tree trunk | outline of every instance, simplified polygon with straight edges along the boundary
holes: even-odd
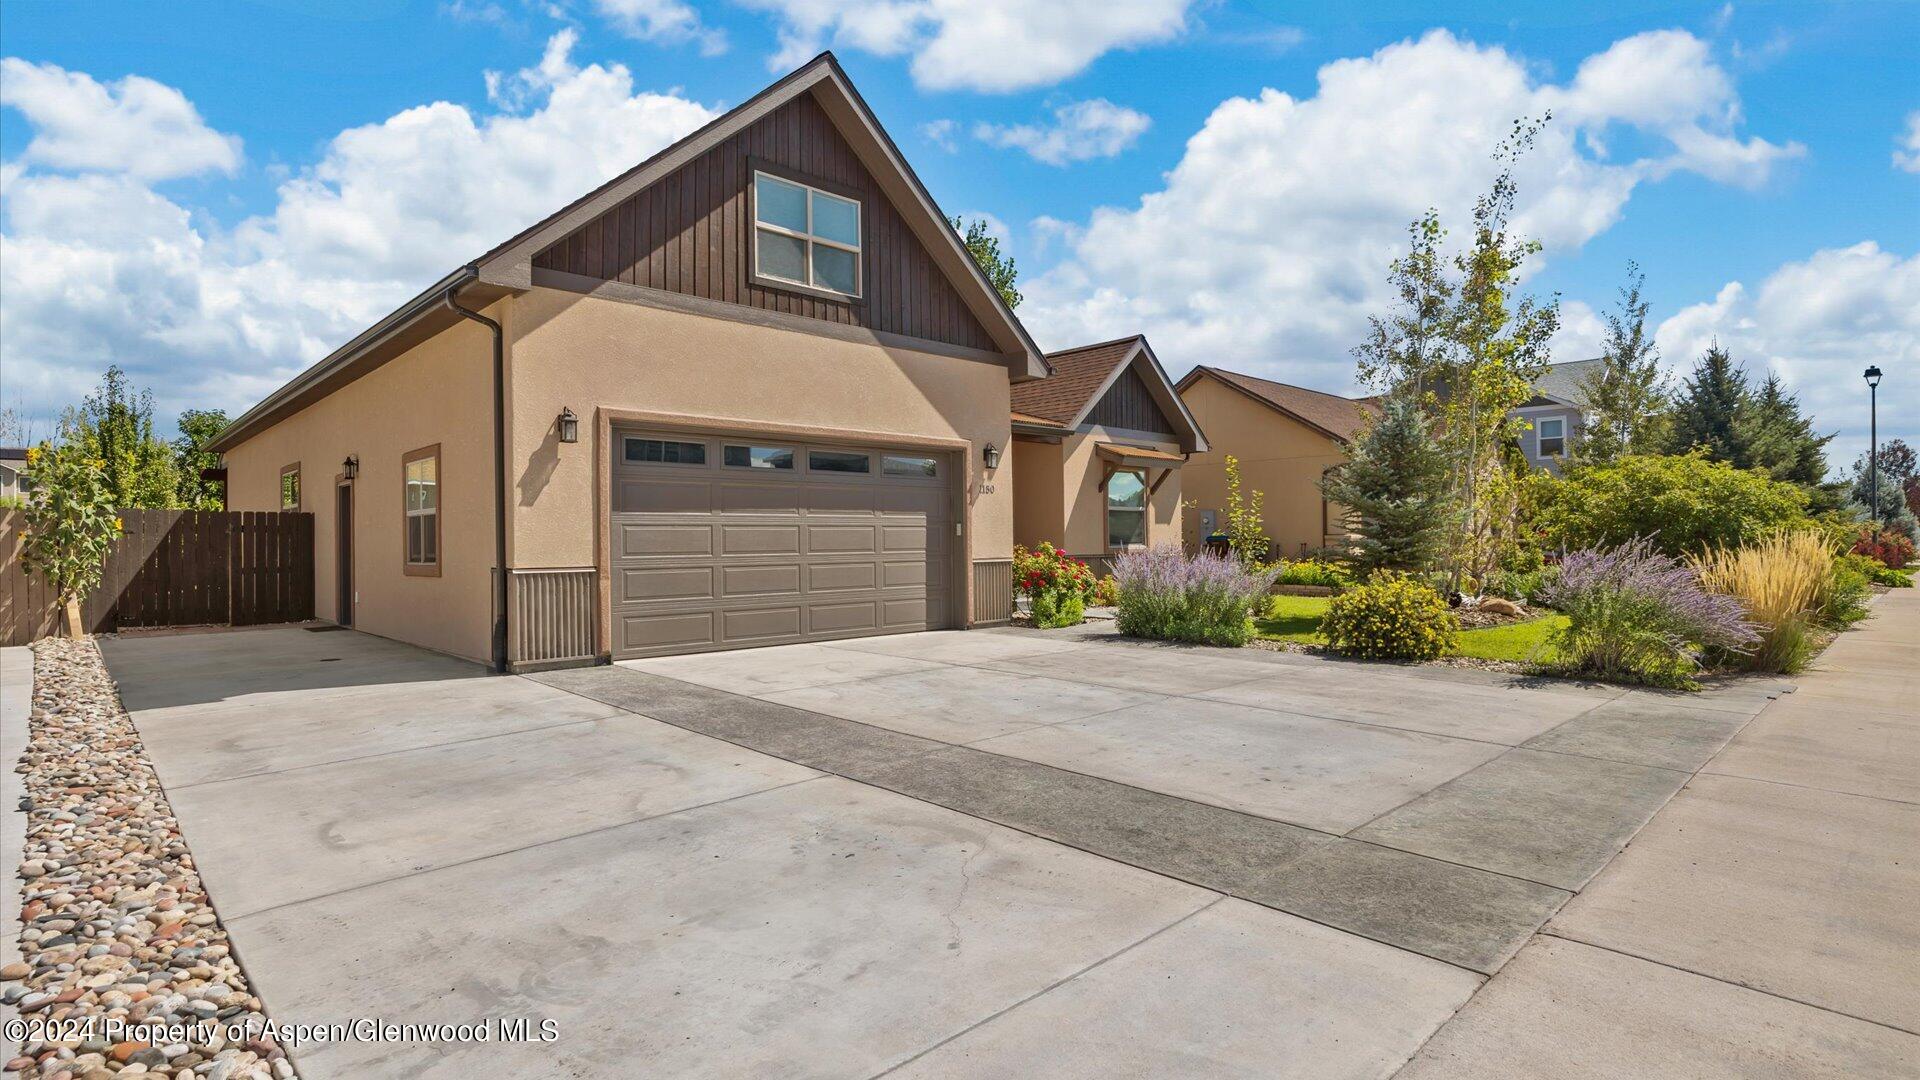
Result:
[[[67,637],[76,640],[85,636],[85,628],[82,616],[82,600],[76,596],[72,596],[65,599],[64,608]]]

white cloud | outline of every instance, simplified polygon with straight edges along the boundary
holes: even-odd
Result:
[[[954,119],[942,118],[923,123],[920,129],[923,136],[928,141],[948,153],[956,152],[958,148],[957,138],[958,124]]]
[[[83,73],[9,57],[0,61],[0,105],[20,110],[35,131],[19,160],[23,164],[70,170],[118,172],[150,180],[174,179],[211,171],[232,174],[242,162],[241,139],[211,130],[181,91],[137,75],[104,84]]]
[[[1066,104],[1054,109],[1054,122],[1050,125],[996,125],[981,122],[974,129],[975,137],[992,145],[1022,149],[1041,162],[1061,166],[1077,161],[1116,156],[1132,145],[1150,126],[1150,118],[1143,113],[1098,98]]]
[[[1436,206],[1457,234],[1499,167],[1490,154],[1518,118],[1556,113],[1517,171],[1521,195],[1514,226],[1545,244],[1547,257],[1576,249],[1617,222],[1636,187],[1673,169],[1677,160],[1710,175],[1728,170],[1672,143],[1673,135],[1698,129],[1731,140],[1739,104],[1733,90],[1705,52],[1673,40],[1626,39],[1593,59],[1567,84],[1541,83],[1522,58],[1437,31],[1320,69],[1316,94],[1301,99],[1274,89],[1219,104],[1160,187],[1131,206],[1099,208],[1078,229],[1053,229],[1067,253],[1060,263],[1023,283],[1022,317],[1049,349],[1144,330],[1172,368],[1209,362],[1334,391],[1354,386],[1351,349],[1364,335],[1367,317],[1390,303],[1386,266],[1404,247],[1407,222]],[[1598,155],[1587,138],[1618,126],[1665,143],[1646,158],[1612,162]],[[1638,78],[1663,90],[1651,97],[1616,79],[1622,57],[1639,60]],[[1584,352],[1592,335],[1576,324],[1562,340]]]
[[[6,196],[0,232],[0,362],[6,370],[6,401],[28,415],[48,415],[84,392],[108,363],[119,363],[158,394],[162,412],[191,407],[244,408],[427,284],[712,118],[715,111],[680,96],[636,91],[624,66],[576,65],[570,57],[571,34],[562,34],[537,67],[495,81],[519,88],[522,111],[476,113],[444,101],[423,105],[336,135],[317,163],[282,182],[274,210],[224,230],[150,186],[150,176],[130,161],[118,173],[54,171],[37,161],[7,163],[0,173]]]
[[[788,70],[828,47],[854,49],[886,57],[912,55],[910,67],[916,84],[926,89],[1004,92],[1050,85],[1077,74],[1107,52],[1168,40],[1186,30],[1192,0],[973,0],[739,0],[746,6],[775,14],[781,48],[768,61],[773,70]]]
[[[1892,160],[1895,167],[1905,172],[1920,173],[1920,110],[1915,110],[1906,116],[1906,127],[1904,133],[1898,137],[1899,148],[1894,151]]]
[[[1556,361],[1568,361],[1594,358],[1602,355],[1605,347],[1607,327],[1597,312],[1587,303],[1577,300],[1567,300],[1561,304],[1559,327],[1548,345]]]
[[[696,43],[702,55],[713,56],[726,52],[727,42],[724,32],[704,25],[698,12],[683,0],[595,0],[596,10],[614,27],[631,38],[665,44]]]
[[[1882,439],[1920,435],[1920,287],[1920,253],[1903,258],[1868,241],[1848,247],[1818,250],[1805,260],[1781,265],[1753,290],[1739,282],[1728,282],[1712,300],[1685,308],[1660,324],[1656,337],[1668,366],[1685,372],[1715,339],[1758,380],[1769,371],[1778,373],[1812,414],[1817,431],[1840,433],[1829,449],[1829,466],[1838,471],[1866,449],[1868,438],[1867,392],[1861,373],[1872,364],[1888,373],[1878,392]]]

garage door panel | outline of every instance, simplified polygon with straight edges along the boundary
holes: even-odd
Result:
[[[711,555],[713,551],[713,528],[709,525],[666,525],[651,523],[617,523],[618,542],[615,546],[616,555],[626,557]]]
[[[877,587],[879,582],[879,574],[875,563],[873,562],[811,563],[807,568],[807,584],[809,593],[857,590],[871,590]]]
[[[722,568],[723,598],[760,597],[775,595],[790,595],[797,596],[801,594],[801,567],[795,563],[769,566],[728,566]]]
[[[616,599],[621,602],[641,602],[671,600],[714,599],[714,570],[710,567],[662,567],[649,569],[625,569],[617,577]]]
[[[724,611],[720,613],[725,644],[735,644],[766,641],[770,639],[797,637],[802,634],[803,620],[802,609],[796,605],[787,607]]]
[[[873,451],[873,474],[815,472],[806,466],[810,450],[842,451],[846,448],[795,446],[793,470],[725,468],[722,447],[748,437],[676,433],[670,436],[621,430],[617,445],[629,436],[706,444],[707,465],[614,460],[611,535],[614,653],[624,658],[942,628],[957,608],[950,600],[953,515],[959,503],[947,463],[940,465],[938,478],[891,476],[878,467],[884,451]]]
[[[801,527],[797,525],[766,525],[724,524],[718,527],[722,530],[722,552],[727,555],[799,555]]]

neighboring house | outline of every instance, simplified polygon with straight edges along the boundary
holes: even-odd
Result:
[[[1346,461],[1346,448],[1378,408],[1375,399],[1352,399],[1201,365],[1180,380],[1176,389],[1191,414],[1209,434],[1211,448],[1190,458],[1185,471],[1184,537],[1189,547],[1199,546],[1209,534],[1226,529],[1227,489],[1224,457],[1232,454],[1239,463],[1243,494],[1263,493],[1263,523],[1278,556],[1293,557],[1342,541],[1344,509],[1324,499],[1317,484],[1325,471]]]
[[[26,467],[26,448],[0,447],[0,499],[12,499],[20,497],[24,494],[21,477]]]
[[[1535,466],[1557,472],[1561,461],[1573,448],[1584,428],[1584,414],[1579,404],[1582,384],[1587,377],[1605,364],[1603,359],[1597,358],[1550,365],[1535,382],[1535,395],[1514,412],[1530,426],[1520,433],[1520,446],[1527,460]]]
[[[1190,454],[1206,450],[1208,443],[1143,336],[1135,336],[1046,355],[1054,375],[1012,387],[1012,456],[1015,542],[1030,547],[1047,540],[1105,573],[1114,554],[1132,548],[1180,541],[1181,468]]]
[[[1010,388],[1047,374],[1045,362],[831,55],[822,55],[710,124],[448,275],[240,417],[212,443],[225,459],[233,510],[301,509],[315,514],[317,613],[368,632],[518,669],[590,658],[626,658],[969,625],[1006,619],[1016,486],[1009,466],[986,467],[1010,443]]]

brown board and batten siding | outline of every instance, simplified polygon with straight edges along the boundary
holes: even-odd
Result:
[[[1154,399],[1146,381],[1132,366],[1123,370],[1113,384],[1089,413],[1087,421],[1097,426],[1171,435],[1175,427]]]
[[[793,99],[665,178],[618,204],[534,257],[534,268],[703,298],[974,349],[997,351],[993,342],[811,93]],[[750,187],[756,159],[858,196],[862,203],[863,297],[856,301],[839,301],[752,282],[752,235]]]

